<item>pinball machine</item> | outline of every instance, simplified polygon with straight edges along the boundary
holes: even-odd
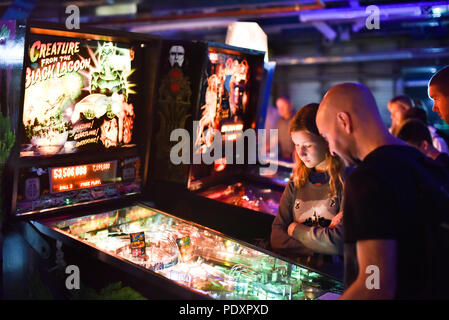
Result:
[[[161,125],[154,127],[150,164],[150,181],[161,202],[165,202],[167,210],[187,219],[192,220],[243,240],[269,237],[272,222],[277,212],[281,195],[290,174],[290,169],[283,175],[259,175],[263,164],[259,164],[258,132],[251,136],[251,129],[259,129],[264,120],[275,65],[265,64],[263,52],[211,42],[163,40],[159,77],[156,84],[155,117]],[[179,140],[180,135],[169,136],[174,128],[182,128],[189,139]],[[174,54],[183,56],[174,62]],[[237,225],[232,221],[241,221]]]
[[[342,292],[342,283],[329,276],[302,266],[211,229],[154,208],[146,194],[149,158],[153,91],[161,42],[160,38],[96,29],[69,31],[62,27],[16,22],[21,31],[15,40],[23,51],[23,64],[14,75],[20,78],[20,86],[12,88],[20,98],[11,108],[17,111],[15,130],[17,138],[5,171],[5,209],[8,214],[3,244],[3,260],[4,294],[7,299],[28,298],[41,299],[36,293],[53,293],[52,297],[71,299],[78,288],[68,288],[64,273],[68,266],[80,268],[82,286],[102,286],[116,280],[124,282],[149,299],[333,299]]]
[[[6,26],[13,26],[16,34],[3,45],[14,48],[16,59],[14,63],[2,65],[2,69],[13,68],[9,81],[18,85],[8,87],[8,94],[17,98],[6,106],[6,113],[10,118],[17,138],[6,166],[3,182],[4,212],[8,213],[6,226],[10,227],[4,242],[4,270],[6,287],[19,286],[27,272],[22,265],[33,265],[33,256],[38,261],[47,260],[53,251],[50,245],[55,239],[45,239],[33,225],[41,217],[59,217],[59,219],[88,214],[97,208],[130,204],[137,199],[144,189],[149,149],[145,124],[150,121],[154,81],[161,40],[156,37],[131,34],[124,32],[94,29],[68,30],[61,26],[10,20]]]

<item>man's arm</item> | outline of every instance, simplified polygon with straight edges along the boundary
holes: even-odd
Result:
[[[396,273],[397,253],[397,244],[396,240],[361,240],[356,242],[357,252],[357,257],[359,268],[359,272],[356,279],[340,298],[350,300],[359,299],[363,300],[374,299],[394,299],[396,295],[397,277]],[[372,283],[371,278],[374,278],[375,271],[366,273],[368,266],[377,266],[379,271],[379,288],[368,289],[367,284],[367,278],[370,277],[368,284]]]

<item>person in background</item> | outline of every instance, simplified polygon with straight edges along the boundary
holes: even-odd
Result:
[[[293,104],[288,96],[280,96],[276,101],[276,106],[278,110],[280,117],[277,122],[276,127],[278,131],[279,153],[279,157],[283,160],[292,161],[293,153],[295,148],[290,136],[289,128],[290,122],[293,116]]]
[[[438,71],[431,79],[429,82],[428,94],[430,98],[434,101],[434,105],[432,110],[438,114],[442,120],[449,124],[449,66],[446,66]]]
[[[414,299],[438,297],[440,293],[447,297],[447,288],[438,277],[443,275],[433,276],[434,268],[439,267],[444,270],[445,264],[436,264],[430,258],[440,257],[443,244],[432,240],[432,233],[425,230],[435,230],[441,223],[440,217],[444,214],[439,210],[447,205],[443,191],[437,188],[445,177],[437,177],[435,166],[430,167],[427,157],[417,150],[389,133],[383,122],[373,95],[367,87],[358,83],[344,83],[332,87],[323,98],[317,114],[317,126],[321,135],[327,140],[331,154],[339,155],[347,165],[358,164],[345,181],[344,192],[343,220],[345,249],[345,281],[346,289],[340,299]],[[420,193],[430,189],[435,192],[431,198],[428,192],[424,198]],[[436,213],[429,218],[429,213]],[[376,279],[373,287],[372,279]],[[438,174],[444,172],[438,169]]]
[[[295,146],[295,167],[291,178],[283,193],[280,203],[279,210],[272,224],[271,241],[271,247],[273,251],[305,263],[315,264],[315,268],[324,262],[322,255],[343,255],[343,235],[341,219],[341,209],[343,182],[342,177],[344,166],[342,161],[337,157],[331,156],[326,141],[320,136],[316,127],[315,120],[318,104],[310,104],[301,108],[296,114],[292,120],[290,128],[290,134]],[[329,263],[333,259],[327,259]]]
[[[425,124],[426,124],[431,136],[432,146],[439,152],[449,153],[449,149],[445,138],[443,138],[443,133],[438,130],[432,126],[428,124],[426,111],[423,109],[414,107],[409,109],[404,113],[403,117],[403,121],[399,130],[400,131],[404,122],[409,119],[417,119],[421,120]]]
[[[407,96],[404,95],[395,97],[389,101],[388,105],[388,109],[390,113],[392,123],[388,131],[395,136],[396,136],[399,129],[402,121],[403,121],[404,113],[411,108],[412,108],[413,104],[412,100]]]
[[[266,150],[264,154],[265,154],[271,157],[276,157],[277,155],[278,154],[273,154],[273,148],[276,142],[275,138],[271,136],[270,131],[270,129],[277,129],[277,123],[280,119],[280,115],[276,107],[269,105],[267,109],[264,128],[265,127],[267,140],[266,141]]]
[[[429,157],[440,162],[445,165],[449,168],[449,156],[447,153],[441,152],[435,148],[432,142],[432,138],[429,129],[425,123],[418,119],[406,119],[400,129],[397,137],[402,140],[413,146],[414,146],[424,154]]]

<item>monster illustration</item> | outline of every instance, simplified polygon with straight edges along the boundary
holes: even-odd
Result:
[[[113,93],[123,94],[126,100],[128,99],[129,89],[127,78],[130,74],[131,70],[131,58],[129,49],[122,49],[115,46],[110,42],[103,44],[104,45],[99,44],[96,54],[98,55],[98,67],[91,74],[91,93],[100,93],[110,95]]]
[[[114,118],[110,120],[105,120],[101,126],[101,135],[100,139],[105,147],[107,148],[111,147],[115,147],[117,145],[118,137],[118,127],[117,120]]]
[[[131,49],[126,49],[115,47],[111,41],[103,44],[99,44],[96,53],[95,66],[91,67],[90,78],[90,94],[76,104],[71,117],[71,122],[75,124],[81,117],[81,113],[86,120],[99,119],[106,115],[104,121],[100,126],[101,131],[100,136],[100,140],[106,148],[114,147],[131,142],[134,119],[134,109],[132,104],[127,103],[129,95],[135,92],[130,89],[133,85],[127,80],[128,76],[132,74],[131,63],[133,53]]]
[[[124,96],[114,93],[110,97],[105,95],[96,93],[87,96],[77,103],[71,117],[72,123],[76,123],[80,118],[82,113],[87,120],[90,120],[96,118],[98,119],[102,117],[106,114],[106,121],[100,126],[101,130],[101,135],[100,140],[106,148],[114,147],[122,143],[128,144],[131,141],[134,115],[134,110],[132,104],[129,104],[124,101]],[[116,136],[115,140],[111,140],[111,130],[116,130],[115,136]],[[112,120],[116,119],[114,126],[107,122]],[[105,141],[109,141],[106,145]]]

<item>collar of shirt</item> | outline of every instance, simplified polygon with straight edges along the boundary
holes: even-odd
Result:
[[[328,173],[326,172],[318,172],[313,169],[310,174],[309,177],[309,181],[313,184],[317,185],[321,185],[326,184],[329,180],[330,178]]]

